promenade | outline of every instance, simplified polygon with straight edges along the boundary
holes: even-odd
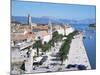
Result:
[[[59,51],[59,49],[62,43],[58,43],[58,46],[55,46],[55,47],[51,49],[51,51],[46,53],[46,56],[48,56],[48,59],[43,63],[44,64],[37,67],[36,68],[36,69],[32,71],[32,73],[43,72],[49,72],[62,71],[66,71],[73,70],[71,71],[77,70],[79,69],[75,67],[73,68],[66,68],[69,64],[76,65],[74,64],[78,65],[82,65],[86,66],[86,69],[91,69],[91,68],[87,54],[83,43],[83,36],[81,33],[79,34],[75,36],[74,35],[74,40],[73,38],[70,46],[69,54],[67,55],[68,57],[69,58],[64,61],[63,65],[61,65],[61,61],[60,60],[56,60],[57,56],[56,56]],[[48,67],[50,68],[47,68]]]
[[[68,57],[67,65],[68,64],[78,64],[81,65],[79,64],[84,65],[88,68],[86,69],[91,69],[91,68],[87,54],[83,43],[83,35],[81,34],[74,36],[74,39],[72,41],[69,52]]]

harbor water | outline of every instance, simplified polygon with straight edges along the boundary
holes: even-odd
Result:
[[[72,25],[75,29],[80,31],[83,32],[84,36],[83,42],[88,56],[92,70],[93,69],[97,68],[96,67],[96,29],[92,28],[91,28],[86,24],[77,24],[75,25],[76,24]]]

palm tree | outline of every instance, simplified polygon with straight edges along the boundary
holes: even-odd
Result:
[[[61,34],[59,34],[57,38],[58,38],[57,41],[62,41],[63,35]]]
[[[75,31],[71,33],[67,36],[67,40],[66,38],[63,44],[62,43],[60,50],[59,51],[59,55],[61,62],[62,65],[63,63],[63,62],[67,57],[68,52],[69,54],[70,44],[73,38],[73,36],[77,34],[77,31]]]
[[[42,51],[45,52],[46,52],[50,50],[52,45],[51,46],[51,41],[47,42],[49,43],[44,42],[44,44],[42,46]]]
[[[56,31],[54,32],[53,33],[52,42],[56,44],[58,44],[56,43],[62,39],[62,36]]]
[[[39,48],[42,48],[42,42],[39,36],[37,41],[36,39],[36,42],[32,45],[34,46],[32,47],[37,49],[37,56],[39,56]]]
[[[63,65],[63,60],[64,62],[67,58],[67,55],[64,53],[63,52],[60,58],[61,62],[61,65]]]
[[[66,46],[67,45],[63,44],[60,49],[59,51],[59,55],[61,62],[62,65],[63,63],[63,62],[67,57]]]

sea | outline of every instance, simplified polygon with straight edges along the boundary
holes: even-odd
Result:
[[[91,67],[91,69],[96,69],[96,29],[92,28],[89,27],[89,24],[73,24],[72,26],[77,30],[83,32],[83,34],[85,38],[83,40],[84,46],[86,50],[90,63]]]

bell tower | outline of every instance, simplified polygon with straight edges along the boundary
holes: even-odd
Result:
[[[31,16],[32,15],[28,14],[28,25],[31,25],[32,24],[31,20]]]
[[[51,38],[52,38],[52,25],[50,19],[48,24],[49,28],[49,31],[48,31]]]
[[[30,29],[32,30],[32,18],[30,14],[28,14],[28,25],[30,25]]]

